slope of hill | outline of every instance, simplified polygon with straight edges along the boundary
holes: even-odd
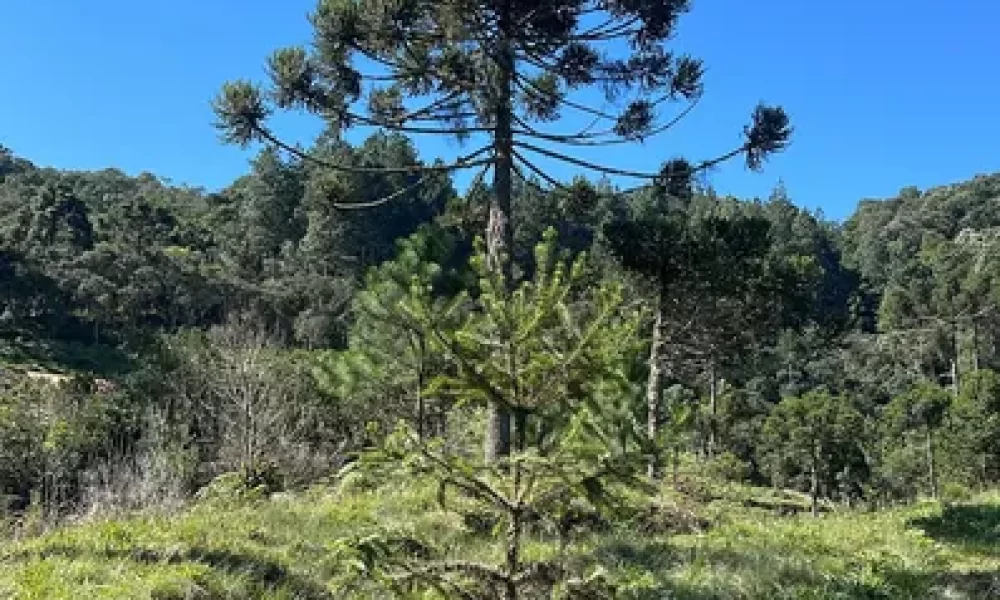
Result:
[[[1000,595],[1000,495],[984,495],[966,503],[946,506],[931,502],[876,513],[834,512],[820,517],[776,515],[775,504],[793,505],[786,499],[778,502],[773,491],[734,487],[714,490],[715,499],[701,504],[669,490],[656,500],[660,515],[613,526],[607,531],[580,534],[564,560],[602,567],[619,584],[615,598],[767,599],[782,598],[988,598]],[[102,598],[265,598],[269,599],[386,598],[386,591],[367,575],[366,560],[347,551],[343,541],[394,530],[431,543],[430,554],[447,549],[467,559],[496,560],[491,535],[475,532],[468,514],[438,508],[432,486],[407,485],[365,492],[320,486],[300,495],[281,494],[256,501],[207,500],[176,516],[142,516],[70,526],[0,549],[0,597],[21,599]],[[528,550],[534,558],[559,555],[555,541],[537,534]]]

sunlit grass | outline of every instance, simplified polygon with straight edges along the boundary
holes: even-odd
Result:
[[[241,598],[290,599],[335,598],[331,585],[343,567],[332,551],[338,538],[388,527],[431,542],[437,553],[486,560],[499,558],[499,546],[487,534],[473,532],[459,513],[438,508],[434,486],[414,483],[373,491],[336,491],[324,488],[253,503],[206,503],[175,516],[144,516],[64,527],[39,537],[10,543],[0,548],[0,597],[21,599],[98,598]],[[1000,598],[1000,495],[983,495],[966,504],[944,507],[934,502],[874,513],[833,511],[819,518],[791,516],[741,505],[736,499],[756,493],[745,488],[709,505],[696,505],[712,524],[700,532],[677,534],[638,532],[634,521],[610,531],[583,535],[569,550],[572,564],[602,567],[619,582],[622,598],[846,598]],[[557,544],[535,535],[524,549],[527,558],[550,558],[558,554]]]

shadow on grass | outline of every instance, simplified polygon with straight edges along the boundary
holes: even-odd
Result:
[[[295,598],[305,600],[330,600],[334,597],[322,586],[292,572],[282,564],[264,557],[215,548],[194,547],[178,552],[167,552],[145,547],[137,547],[126,550],[107,549],[92,551],[71,546],[49,546],[40,551],[17,553],[7,556],[8,560],[16,561],[36,558],[59,557],[72,560],[94,558],[110,560],[125,560],[152,565],[163,564],[197,563],[206,565],[216,570],[247,578],[254,591],[283,588]]]
[[[939,516],[921,518],[912,520],[908,525],[921,529],[929,536],[939,542],[953,544],[966,551],[989,557],[1000,558],[1000,505],[958,505],[945,507]]]
[[[833,577],[804,565],[783,560],[778,548],[759,548],[746,550],[735,548],[676,547],[665,541],[621,540],[600,545],[594,551],[594,558],[601,564],[618,566],[641,576],[645,583],[640,590],[633,590],[633,597],[643,600],[658,600],[665,598],[688,600],[770,599],[780,597],[890,598],[883,589],[844,578]],[[913,587],[908,574],[900,574],[898,587],[891,581],[892,588]]]
[[[938,576],[936,590],[939,597],[946,598],[995,599],[1000,598],[1000,572],[970,572],[968,573],[949,573]]]
[[[611,564],[624,565],[655,573],[662,572],[680,563],[682,559],[677,552],[668,542],[654,539],[647,541],[613,539],[599,545],[594,549],[593,556],[599,564]]]
[[[989,572],[959,573],[904,569],[877,561],[870,564],[870,577],[860,578],[860,565],[836,571],[825,570],[818,557],[837,550],[814,548],[810,554],[798,556],[787,548],[767,545],[747,548],[731,545],[724,547],[675,547],[665,541],[620,540],[595,547],[594,558],[601,564],[618,566],[646,581],[631,597],[642,600],[669,598],[680,600],[769,600],[773,598],[849,598],[853,599],[940,598],[1000,598],[1000,575]],[[841,557],[850,564],[852,557]]]
[[[851,572],[829,572],[818,566],[820,561],[806,560],[792,560],[779,549],[740,550],[736,548],[717,548],[700,551],[698,557],[702,569],[713,574],[700,585],[690,581],[674,591],[674,598],[691,600],[722,600],[750,598],[764,600],[774,598],[841,598],[860,599],[928,598],[925,592],[931,587],[931,581],[926,574],[908,571],[886,570],[881,572],[880,581],[863,581]]]

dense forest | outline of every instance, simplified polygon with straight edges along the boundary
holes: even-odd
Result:
[[[656,132],[649,90],[667,87],[669,101],[698,99],[701,63],[650,49],[668,40],[676,17],[622,3],[607,24],[586,29],[557,10],[521,33],[511,33],[517,14],[481,14],[497,23],[454,20],[472,7],[429,9],[446,39],[498,27],[499,84],[470,92],[478,54],[419,32],[429,14],[403,12],[369,24],[334,1],[319,3],[316,57],[296,48],[278,51],[268,64],[276,86],[267,100],[247,82],[227,83],[215,106],[225,142],[260,143],[247,173],[218,192],[174,185],[154,175],[56,170],[0,146],[0,532],[29,544],[0,560],[40,587],[31,594],[0,576],[0,596],[61,597],[54,581],[113,578],[106,573],[42,575],[47,559],[91,534],[102,539],[106,560],[117,560],[115,535],[156,538],[157,525],[136,521],[131,531],[65,529],[73,521],[136,514],[182,514],[183,546],[215,515],[229,523],[204,535],[224,540],[243,522],[254,523],[246,547],[296,521],[303,530],[278,563],[257,564],[217,550],[132,550],[129,559],[193,570],[134,575],[164,588],[141,597],[660,598],[685,593],[678,581],[657,580],[675,549],[631,546],[646,537],[710,530],[717,522],[696,506],[745,494],[740,508],[824,518],[847,540],[851,514],[893,513],[924,498],[955,504],[997,487],[1000,471],[1000,174],[923,191],[908,186],[892,199],[864,199],[843,223],[806,210],[779,184],[767,199],[719,195],[704,172],[737,156],[755,170],[787,144],[792,129],[781,109],[757,106],[738,149],[697,164],[674,158],[639,188],[619,185],[622,170],[573,158],[550,145],[642,140]],[[848,597],[923,597],[933,582],[879,563],[867,582],[832,578],[813,596],[789,572],[739,592],[709,578],[704,597]],[[537,128],[574,104],[559,90],[593,85],[638,91],[607,134],[551,135]],[[298,107],[334,122],[307,148],[286,144],[263,123],[271,111]],[[450,164],[420,155],[411,135],[428,126],[461,138],[485,132],[492,144]],[[397,83],[364,94],[341,46],[359,48]],[[607,62],[587,44],[628,34],[636,37],[632,59]],[[561,183],[526,157],[532,152],[581,167],[581,176]],[[352,122],[375,128],[363,143],[349,144],[340,132]],[[292,577],[314,560],[322,590]],[[948,588],[997,591],[989,575]],[[463,190],[452,172],[486,166]],[[208,563],[241,573],[230,577],[193,573]],[[420,111],[402,99],[440,94]],[[298,523],[311,503],[331,513]],[[978,514],[986,531],[1000,521],[995,511]],[[531,65],[522,82],[513,66]],[[346,114],[366,101],[365,114]]]
[[[339,179],[272,150],[259,152],[249,173],[218,193],[169,186],[148,173],[132,178],[118,171],[70,172],[41,168],[5,149],[0,162],[3,301],[2,489],[9,515],[34,508],[53,519],[89,510],[140,507],[184,499],[221,474],[241,471],[252,484],[294,489],[335,471],[358,450],[386,445],[402,421],[420,439],[441,436],[466,445],[483,417],[441,344],[476,344],[466,336],[491,334],[489,284],[475,265],[484,185],[459,194],[446,176],[428,188],[371,211],[338,211],[330,205],[338,197],[376,195],[404,184],[383,178]],[[517,319],[543,318],[546,343],[585,354],[557,383],[524,377],[533,412],[552,410],[614,357],[623,379],[604,381],[608,435],[623,435],[645,419],[649,348],[658,294],[665,294],[662,427],[668,481],[695,470],[736,482],[801,490],[812,495],[815,511],[831,503],[883,506],[924,495],[961,494],[997,484],[1000,431],[997,313],[1000,176],[924,191],[905,187],[895,199],[865,200],[845,223],[833,223],[798,207],[779,186],[768,199],[737,199],[700,188],[671,218],[669,234],[640,241],[657,198],[611,194],[608,182],[577,181],[572,190],[547,192],[526,185],[516,188],[516,266],[525,286]],[[318,148],[372,164],[421,164],[403,137],[376,135],[358,147]],[[651,257],[675,257],[664,285],[641,266],[635,243],[651,244]],[[38,382],[37,373],[65,375],[62,386]],[[528,430],[542,452],[547,432]]]

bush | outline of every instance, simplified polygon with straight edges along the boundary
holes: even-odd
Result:
[[[954,482],[950,482],[943,485],[940,494],[940,498],[945,504],[967,502],[973,498],[973,492],[961,484]]]
[[[728,482],[741,483],[746,482],[749,477],[749,467],[747,463],[732,453],[728,451],[718,455],[708,462],[706,469],[708,476]]]
[[[113,454],[116,448],[129,447],[139,426],[125,399],[113,394],[95,394],[80,380],[75,379],[65,384],[34,381],[24,378],[13,380],[0,389],[0,497],[6,507],[17,513],[26,508],[33,493],[39,493],[40,508],[47,518],[54,518],[74,510],[80,502],[84,472]]]
[[[214,478],[211,482],[196,493],[196,499],[201,503],[227,506],[251,503],[266,499],[269,495],[282,491],[281,478],[277,470],[273,465],[266,464],[251,469],[244,467],[240,471],[225,473]]]

